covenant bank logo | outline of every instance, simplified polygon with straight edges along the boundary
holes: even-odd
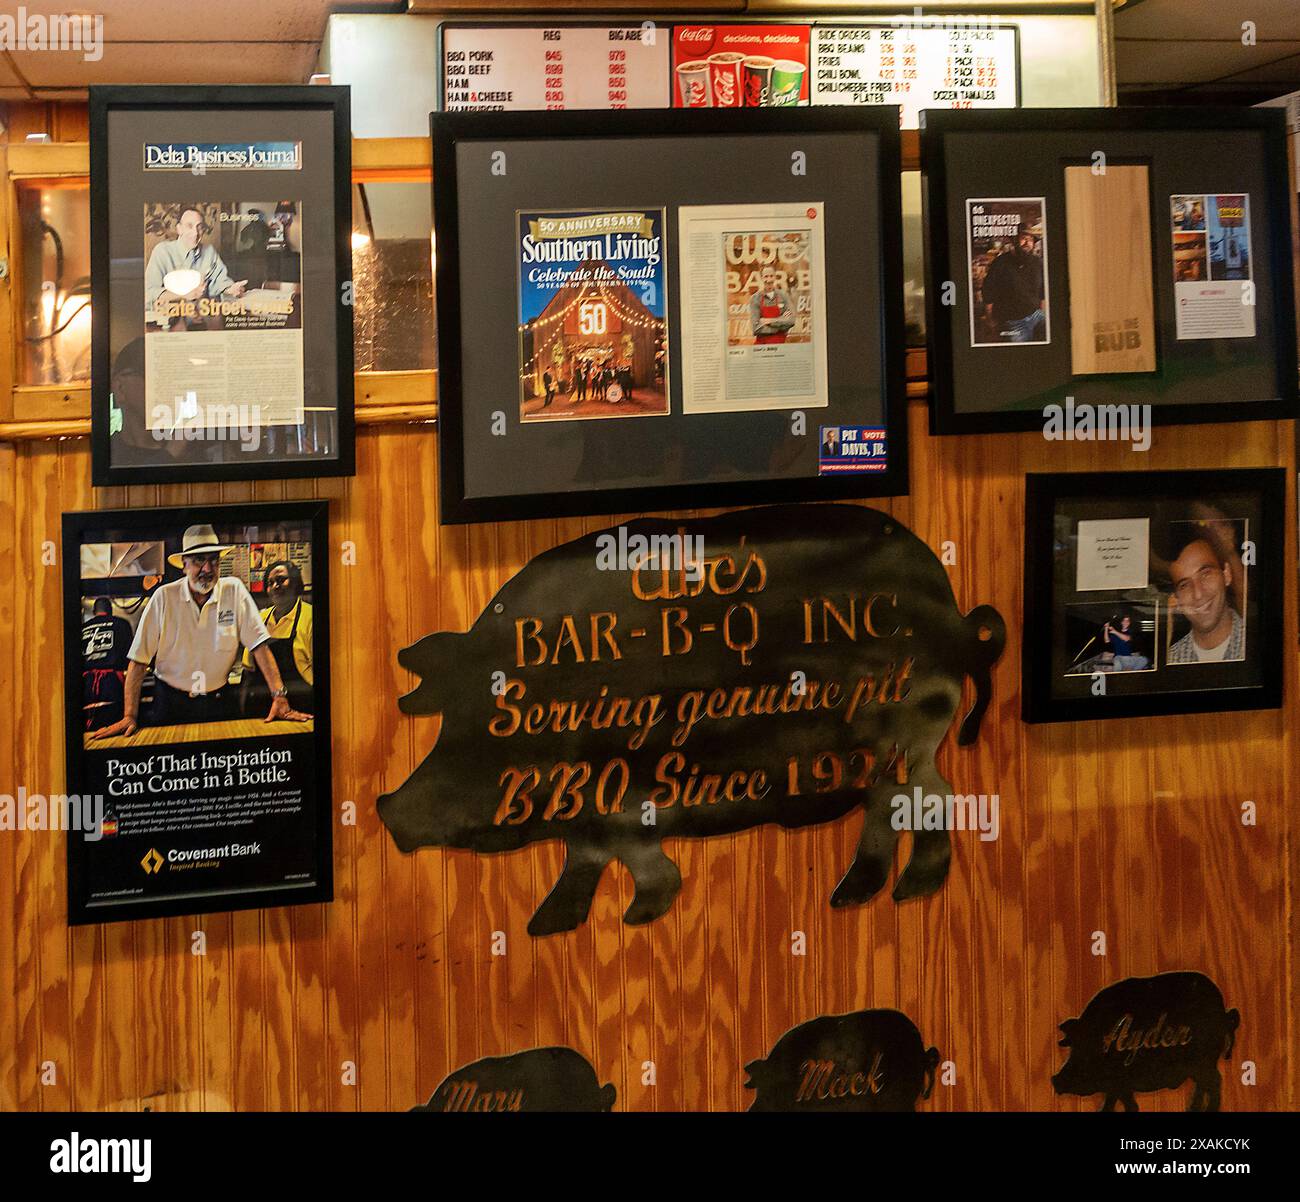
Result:
[[[50,1145],[50,1172],[57,1174],[76,1173],[129,1175],[135,1183],[151,1181],[151,1138],[112,1139],[81,1136],[76,1130],[67,1137],[53,1140]]]
[[[0,51],[72,51],[81,53],[84,61],[99,62],[103,55],[103,14],[53,14],[29,13],[25,6],[20,6],[15,13],[0,13]]]
[[[220,847],[191,849],[171,848],[165,854],[152,847],[139,862],[145,874],[153,875],[159,873],[166,866],[173,870],[191,868],[218,868],[227,860],[247,856],[255,856],[263,853],[259,842],[252,842],[247,844],[231,843]]]

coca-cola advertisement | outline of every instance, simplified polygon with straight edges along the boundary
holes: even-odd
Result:
[[[809,104],[810,26],[791,24],[720,24],[677,26],[674,30],[673,53],[673,106],[702,108],[777,107]]]

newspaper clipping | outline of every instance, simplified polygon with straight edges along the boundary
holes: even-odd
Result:
[[[219,426],[236,406],[256,405],[260,425],[300,425],[303,420],[304,392],[301,263],[301,205],[298,200],[147,202],[143,215],[145,278],[145,380],[147,429],[160,433]]]
[[[685,282],[683,300],[683,409],[686,414],[824,407],[828,405],[824,257],[824,204],[804,202],[772,205],[683,206],[679,211],[679,233]]]
[[[1253,271],[1248,194],[1172,195],[1171,212],[1176,310],[1176,330],[1178,340],[1255,337],[1256,329],[1252,287]]]

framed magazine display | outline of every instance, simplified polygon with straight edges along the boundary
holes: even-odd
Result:
[[[92,478],[97,486],[341,475],[354,472],[351,262],[351,132],[348,88],[311,86],[127,87],[90,88],[90,182],[92,290]]]
[[[1032,475],[1026,477],[1025,595],[1021,717],[1030,723],[1279,707],[1283,698],[1286,470],[1279,468]]]
[[[72,512],[63,516],[64,681],[67,793],[84,802],[83,820],[67,835],[68,921],[73,925],[330,901],[332,897],[328,501],[321,501]]]
[[[1297,402],[1295,295],[1291,254],[1291,198],[1283,110],[1214,108],[928,110],[922,136],[933,433],[1061,429],[1060,437],[1091,438],[1090,425],[1121,407],[1148,406],[1153,424],[1293,418]]]
[[[683,110],[666,112],[440,113],[431,115],[440,391],[440,517],[446,523],[906,493],[907,486],[898,109]]]

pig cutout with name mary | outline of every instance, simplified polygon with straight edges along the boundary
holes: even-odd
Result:
[[[926,1048],[918,1029],[907,1016],[896,1010],[876,1009],[814,1019],[795,1027],[780,1038],[768,1057],[747,1064],[745,1086],[757,1091],[751,1111],[868,1112],[914,1112],[918,1099],[930,1097],[941,1056],[935,1047]]]
[[[660,846],[665,839],[713,837],[776,822],[787,829],[828,822],[860,807],[865,816],[857,853],[829,900],[834,907],[865,903],[888,882],[898,837],[891,798],[920,789],[943,797],[952,792],[935,767],[935,755],[958,710],[965,676],[973,678],[975,698],[957,740],[972,743],[990,697],[990,671],[1005,642],[1003,619],[987,605],[961,615],[944,568],[926,545],[889,515],[858,505],[800,505],[749,510],[698,520],[642,519],[567,543],[539,555],[503,586],[467,633],[433,633],[399,653],[399,662],[422,679],[399,703],[405,713],[443,716],[435,748],[400,787],[378,799],[378,812],[402,852],[428,846],[501,853],[553,838],[566,843],[565,868],[527,927],[534,936],[570,930],[586,920],[601,875],[613,859],[627,866],[636,888],[624,921],[644,924],[666,913],[682,885],[680,871]],[[911,855],[893,890],[895,900],[929,895],[944,883],[951,854],[947,829],[914,831]]]
[[[1083,1096],[1104,1093],[1103,1111],[1112,1111],[1118,1101],[1126,1111],[1137,1111],[1134,1093],[1178,1088],[1191,1077],[1194,1086],[1188,1110],[1219,1111],[1222,1084],[1217,1060],[1230,1056],[1240,1018],[1237,1009],[1225,1009],[1222,993],[1208,977],[1196,972],[1171,972],[1143,978],[1128,978],[1102,989],[1087,1005],[1082,1015],[1059,1024],[1063,1036],[1058,1045],[1069,1049],[1068,1061],[1051,1079],[1057,1093]]]
[[[570,1048],[557,1046],[529,1050],[507,1056],[484,1058],[449,1074],[436,1088],[427,1103],[413,1107],[412,1112],[494,1113],[525,1112],[609,1112],[617,1099],[614,1084],[600,1085],[594,1069],[584,1057]]]

